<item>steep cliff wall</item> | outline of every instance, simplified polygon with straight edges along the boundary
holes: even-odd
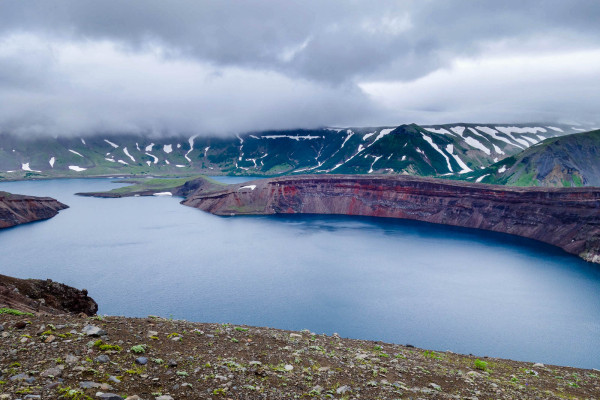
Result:
[[[48,219],[55,216],[61,210],[69,207],[61,203],[54,199],[47,197],[40,197],[17,195],[11,194],[4,192],[0,192],[0,229],[39,220]]]
[[[530,238],[558,246],[589,261],[600,263],[600,188],[517,188],[401,176],[390,177],[386,176],[319,175],[287,177],[261,180],[230,186],[226,189],[217,191],[198,191],[190,195],[182,204],[220,215],[309,213],[314,214],[343,214],[411,219],[434,223],[497,231]]]

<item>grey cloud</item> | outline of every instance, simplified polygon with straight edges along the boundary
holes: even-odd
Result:
[[[32,2],[4,2],[0,4],[0,25],[5,32],[16,30],[38,30],[46,33],[120,41],[136,49],[154,41],[163,43],[178,55],[185,55],[216,64],[272,69],[290,75],[338,83],[361,77],[391,76],[402,79],[411,79],[436,69],[448,62],[448,55],[477,55],[483,43],[511,39],[517,42],[531,38],[543,38],[549,48],[565,42],[572,46],[597,46],[600,33],[600,3],[595,0],[564,1],[560,0],[442,1],[337,1],[176,1],[149,0],[140,2],[74,0],[49,2],[40,0]],[[410,25],[407,29],[398,31],[365,29],[365,25],[375,27],[391,20],[404,18]],[[299,45],[310,38],[308,45],[289,62],[281,58],[286,50]]]
[[[457,59],[476,59],[494,56],[557,54],[600,48],[600,3],[596,0],[523,0],[479,1],[463,0],[349,1],[343,0],[237,1],[147,0],[143,1],[97,0],[0,1],[0,129],[25,132],[78,133],[100,130],[125,131],[188,131],[225,134],[260,129],[308,127],[323,125],[380,125],[407,122],[445,122],[457,119],[509,120],[542,117],[551,120],[588,116],[598,103],[595,94],[589,102],[579,93],[587,84],[564,71],[563,89],[550,101],[543,85],[554,85],[557,77],[540,68],[540,80],[525,97],[513,97],[500,86],[515,87],[510,77],[503,76],[496,93],[504,102],[478,95],[480,84],[496,78],[497,70],[471,80],[464,78],[465,94],[458,99],[455,85],[416,84],[387,103],[362,91],[364,83],[375,82],[382,85],[431,79],[437,72],[453,68]],[[62,54],[69,48],[73,55]]]

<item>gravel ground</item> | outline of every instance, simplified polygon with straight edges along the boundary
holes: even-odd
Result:
[[[445,352],[434,352],[407,346],[313,334],[307,331],[297,332],[224,324],[195,323],[157,318],[94,317],[66,315],[16,315],[0,314],[0,399],[188,399],[292,399],[296,398],[337,399],[600,399],[600,371],[468,356]]]

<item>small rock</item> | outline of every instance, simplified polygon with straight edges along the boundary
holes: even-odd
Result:
[[[49,335],[49,337],[48,335],[44,341],[46,343],[50,343],[52,342],[57,338],[53,335]]]
[[[101,385],[98,383],[90,381],[83,381],[79,383],[79,387],[85,389],[99,388]]]
[[[109,376],[108,380],[115,383],[120,383],[121,381],[115,376],[111,376],[113,375]]]
[[[19,321],[14,324],[14,327],[17,329],[24,329],[27,325],[27,323],[23,321]]]
[[[9,377],[10,381],[22,381],[26,380],[29,376],[28,375],[24,373],[22,373]]]
[[[543,368],[546,366],[542,363],[536,363],[532,365],[534,366],[532,367],[536,367]]]
[[[442,390],[441,386],[437,384],[433,383],[429,383],[428,386],[429,387],[435,390],[440,391]]]
[[[135,395],[131,396],[129,396],[124,400],[142,400],[139,396]]]
[[[4,331],[4,327],[1,323],[0,325],[0,332],[3,332]]]
[[[50,383],[45,386],[44,385],[44,389],[49,390],[53,389],[59,386],[60,386],[61,383],[59,382],[53,382],[51,383]]]
[[[290,338],[302,338],[302,335],[300,334],[295,333],[291,333],[290,336]]]
[[[135,359],[135,363],[139,365],[146,365],[148,361],[149,360],[145,357],[139,357]]]
[[[68,354],[65,359],[65,361],[67,364],[71,364],[76,363],[79,361],[79,357],[77,357],[71,354]]]
[[[336,394],[342,394],[342,395],[351,390],[350,386],[345,385],[338,388],[337,387]]]
[[[169,360],[167,364],[168,366],[174,368],[172,367],[177,367],[178,364],[177,361],[173,360]]]
[[[97,393],[96,396],[97,398],[105,400],[123,400],[123,398],[119,395],[111,393]]]
[[[154,337],[152,336],[157,337],[158,335],[158,331],[148,331],[147,336],[150,337]]]
[[[87,325],[82,329],[82,333],[88,336],[95,336],[93,337],[103,336],[107,334],[108,333],[101,328],[93,325]]]
[[[168,395],[161,395],[163,396],[156,397],[155,400],[174,400],[173,397],[172,397]]]
[[[61,376],[62,372],[63,371],[59,368],[55,367],[44,370],[40,374],[40,376],[43,377],[57,377]]]
[[[261,365],[263,364],[259,361],[253,360],[254,361],[250,361],[249,364],[250,365]]]
[[[113,390],[113,387],[110,385],[106,383],[103,383],[100,385],[100,389],[103,390],[107,391],[109,390]]]
[[[41,395],[37,395],[29,394],[24,397],[24,399],[41,399]]]
[[[310,390],[320,394],[323,390],[323,387],[319,385],[315,386]]]
[[[104,355],[100,355],[95,358],[94,357],[94,361],[101,363],[106,363],[110,361],[110,358],[106,355],[102,354]]]
[[[284,366],[284,369],[287,371],[291,371],[295,368],[292,365],[288,364]]]

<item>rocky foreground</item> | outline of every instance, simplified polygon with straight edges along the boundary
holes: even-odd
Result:
[[[508,187],[406,176],[328,175],[307,175],[265,179],[217,188],[199,188],[189,194],[182,204],[220,215],[293,214],[297,213],[357,215],[409,219],[441,224],[488,230],[526,237],[557,246],[588,261],[600,263],[600,188],[529,188]]]
[[[600,399],[600,371],[579,369],[423,350],[412,347],[314,334],[307,331],[297,332],[223,324],[194,323],[151,317],[145,318],[20,315],[2,314],[0,318],[0,382],[0,399],[178,399],[292,399],[296,398],[373,399]]]
[[[45,305],[37,309],[26,302],[7,302],[5,297],[0,297],[0,399],[73,399],[150,400],[195,399],[292,399],[296,398],[339,399],[600,399],[600,371],[580,369],[424,350],[413,347],[314,334],[308,331],[294,332],[265,328],[179,321],[150,316],[146,318],[104,317],[92,315],[97,309],[96,303],[83,291],[49,281],[21,280],[0,275],[0,287],[10,288],[9,297],[25,298]]]
[[[0,192],[0,228],[6,228],[25,223],[52,218],[57,215],[60,210],[68,208],[68,206],[50,197],[38,197],[12,194],[5,192]]]

